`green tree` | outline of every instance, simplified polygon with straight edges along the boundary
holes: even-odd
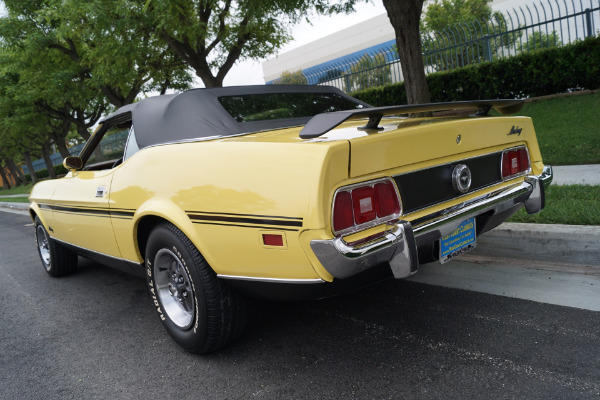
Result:
[[[275,81],[274,84],[294,84],[307,85],[308,82],[306,77],[301,70],[299,70],[294,72],[284,71],[281,74],[280,78]]]
[[[346,76],[347,90],[349,92],[366,89],[370,87],[382,86],[387,84],[392,83],[390,66],[387,63],[385,54],[381,53],[374,54],[376,55],[364,54],[357,63],[352,66]]]
[[[434,2],[430,3],[423,15],[421,26],[423,32],[439,32],[444,30],[459,23],[467,24],[489,19],[492,15],[492,9],[490,5],[494,0],[434,0]]]
[[[186,89],[192,81],[186,66],[166,44],[157,38],[144,17],[143,5],[132,7],[135,3],[122,0],[97,0],[86,2],[71,0],[4,0],[9,14],[0,18],[0,33],[2,48],[0,55],[0,75],[17,77],[18,83],[7,89],[6,96],[12,102],[33,108],[38,115],[38,119],[46,122],[43,127],[36,129],[34,124],[16,130],[23,138],[34,134],[40,140],[29,140],[37,144],[47,164],[51,145],[55,145],[63,157],[69,154],[67,148],[67,136],[73,134],[72,123],[80,136],[87,140],[90,136],[89,130],[111,106],[118,107],[132,102],[142,93],[152,91],[165,92],[168,88]],[[52,177],[53,170],[49,164],[48,171]]]
[[[433,66],[436,71],[453,69],[474,63],[478,63],[492,60],[497,49],[504,47],[511,47],[514,42],[514,34],[494,35],[500,32],[506,32],[507,28],[506,22],[501,13],[492,11],[491,4],[493,0],[434,0],[424,13],[421,23],[421,30],[423,34],[424,52],[426,56],[426,65]]]
[[[238,60],[263,58],[272,54],[291,39],[290,28],[294,24],[307,17],[310,12],[325,13],[351,12],[355,3],[360,0],[337,0],[333,3],[327,0],[143,0],[147,7],[147,18],[158,34],[197,75],[207,87],[217,87],[222,86],[224,78]]]

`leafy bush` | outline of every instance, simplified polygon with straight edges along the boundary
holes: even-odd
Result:
[[[432,102],[439,102],[481,99],[508,98],[526,98],[566,92],[571,90],[592,89],[600,88],[600,37],[596,37],[563,46],[533,51],[483,64],[467,66],[453,71],[434,73],[426,76]],[[354,97],[373,105],[378,106],[407,103],[403,83],[377,87],[353,93]]]
[[[57,175],[63,175],[67,173],[68,172],[64,167],[63,165],[54,165],[54,170]],[[41,179],[48,178],[49,174],[47,169],[44,169],[36,171],[37,178],[41,180]],[[27,180],[31,182],[31,175],[28,173],[29,174],[25,174]]]

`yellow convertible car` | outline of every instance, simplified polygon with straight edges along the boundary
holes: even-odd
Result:
[[[402,106],[372,107],[332,87],[272,85],[189,90],[180,94],[151,97],[121,108],[104,118],[78,157],[67,157],[63,163],[69,171],[65,178],[37,183],[29,198],[41,263],[52,277],[74,272],[79,255],[146,276],[151,300],[166,330],[181,347],[200,354],[218,349],[240,335],[248,318],[246,296],[280,299],[322,298],[393,277],[399,280],[417,273],[420,264],[438,260],[444,263],[476,246],[478,236],[495,227],[523,206],[531,214],[544,208],[544,187],[552,181],[552,168],[543,165],[531,118],[487,116],[492,107],[501,114],[518,112],[522,104],[516,100],[489,100]],[[470,116],[405,117],[419,113],[458,109],[474,109]]]

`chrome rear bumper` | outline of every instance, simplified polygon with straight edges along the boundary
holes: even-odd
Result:
[[[469,218],[478,216],[491,211],[496,214],[524,205],[529,214],[540,212],[545,202],[544,188],[551,184],[553,174],[551,166],[546,166],[540,176],[527,176],[521,184],[497,191],[411,222],[400,220],[388,222],[385,234],[369,242],[353,246],[345,242],[343,237],[326,240],[311,240],[311,248],[325,269],[337,279],[347,278],[387,261],[396,279],[407,277],[417,272],[418,268],[417,246],[431,243],[455,231],[462,222]]]

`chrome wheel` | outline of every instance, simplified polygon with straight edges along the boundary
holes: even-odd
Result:
[[[51,266],[51,258],[49,246],[49,239],[43,226],[41,224],[37,226],[36,235],[39,253],[45,268],[48,272]]]
[[[174,324],[183,329],[187,329],[192,326],[194,319],[194,313],[195,305],[193,287],[187,271],[177,256],[171,250],[163,248],[156,253],[153,269],[156,287],[158,296],[165,312]]]

